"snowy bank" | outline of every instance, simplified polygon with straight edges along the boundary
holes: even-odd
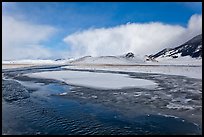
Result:
[[[156,73],[160,74],[175,75],[186,76],[192,78],[202,79],[202,66],[182,66],[164,65],[143,65],[127,66],[123,65],[125,66],[114,65],[112,66],[104,65],[77,65],[73,66],[65,66],[61,68],[74,69],[78,69],[99,70],[103,70],[118,71],[131,72],[148,73]]]

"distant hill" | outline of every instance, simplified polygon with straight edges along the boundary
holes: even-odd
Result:
[[[71,61],[70,63],[75,64],[119,64],[124,65],[133,64],[140,63],[144,63],[144,60],[141,58],[137,57],[132,53],[131,52],[124,55],[118,56],[101,56],[97,57],[87,56]]]

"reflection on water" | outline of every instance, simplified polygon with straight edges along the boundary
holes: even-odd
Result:
[[[60,93],[69,92],[69,85],[62,85],[55,83],[49,84],[47,85],[26,83],[26,86],[37,89],[38,90],[30,93],[31,97],[27,99],[20,100],[10,103],[2,102],[3,124],[3,134],[70,134],[127,134],[201,134],[201,130],[197,126],[182,119],[178,118],[161,116],[159,115],[143,115],[138,117],[132,118],[128,118],[119,113],[114,111],[99,104],[90,104],[92,103],[85,104],[59,96],[52,96]]]

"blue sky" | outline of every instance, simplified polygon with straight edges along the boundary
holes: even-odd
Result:
[[[202,14],[202,2],[190,2],[192,3],[184,2],[121,2],[39,2],[29,2],[5,3],[4,1],[3,5],[2,16],[9,16],[17,20],[24,21],[31,24],[44,25],[48,25],[53,27],[57,29],[57,32],[51,37],[53,38],[40,43],[46,47],[51,50],[59,50],[64,48],[68,51],[70,47],[61,40],[68,35],[84,30],[98,28],[109,28],[125,24],[129,22],[132,23],[138,23],[161,22],[166,24],[175,25],[179,25],[183,27],[187,27],[188,22],[191,16],[195,14]]]
[[[195,13],[200,14],[202,11],[202,6],[201,2],[190,2],[192,3],[184,2],[74,2],[39,2],[20,2],[16,3],[6,3],[3,7],[3,14],[8,15],[19,15],[28,21],[36,23],[53,25],[57,27],[64,28],[70,33],[75,31],[79,29],[85,29],[91,27],[106,27],[113,26],[130,22],[143,22],[158,21],[166,23],[175,24],[186,25],[187,22],[190,16]]]

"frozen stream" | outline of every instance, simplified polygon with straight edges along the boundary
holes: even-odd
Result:
[[[52,76],[45,78],[32,78],[27,75],[31,73],[35,74],[50,73],[55,71],[60,73],[66,70],[59,67],[35,68],[31,68],[27,69],[23,69],[3,70],[2,85],[3,94],[2,103],[2,133],[5,134],[117,134],[192,134],[201,134],[202,128],[202,80],[178,76],[158,74],[137,73],[123,72],[99,71],[74,71],[81,76],[87,76],[91,73],[106,76],[115,75],[115,80],[125,78],[133,80],[140,80],[138,79],[146,80],[147,85],[138,84],[140,86],[130,84],[125,86],[121,84],[119,88],[114,85],[107,87],[100,87],[101,83],[97,83],[99,86],[93,86],[94,78],[90,81],[91,85],[82,82],[76,83],[80,78],[75,81],[71,81],[75,76],[68,79],[64,79],[65,75],[57,79]],[[69,71],[70,74],[75,72]],[[100,82],[105,82],[103,81],[99,79]]]

